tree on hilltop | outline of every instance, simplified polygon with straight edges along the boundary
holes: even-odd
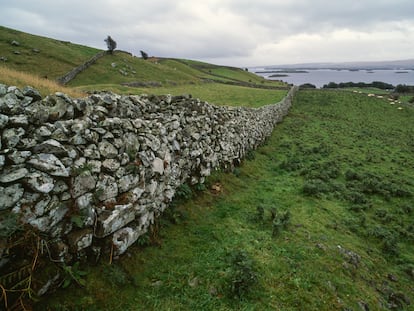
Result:
[[[146,60],[148,59],[148,54],[145,52],[141,50],[140,52],[143,59]]]
[[[104,41],[106,42],[109,53],[112,54],[114,50],[115,50],[117,45],[116,41],[115,41],[111,38],[112,37],[108,35],[106,39]]]

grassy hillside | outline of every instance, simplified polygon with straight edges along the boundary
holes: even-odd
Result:
[[[63,290],[36,305],[37,310],[290,310],[413,310],[414,296],[414,223],[413,215],[414,163],[412,155],[414,151],[414,110],[408,107],[400,109],[383,100],[347,92],[319,90],[315,91],[300,91],[289,116],[277,128],[266,144],[258,150],[230,174],[219,173],[209,179],[205,189],[182,187],[181,196],[158,224],[158,233],[143,238],[118,261],[109,266],[105,257],[100,265],[87,268],[86,285]]]
[[[0,26],[0,57],[8,58],[4,65],[9,68],[37,75],[41,77],[47,76],[50,79],[55,79],[63,75],[72,69],[90,58],[98,52],[97,49],[71,43],[33,35],[4,27]],[[12,45],[13,41],[19,42],[18,46]]]

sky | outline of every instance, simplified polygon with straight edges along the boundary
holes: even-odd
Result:
[[[322,62],[373,61],[414,59],[414,0],[205,0],[37,0],[0,0],[0,25],[34,34],[99,48],[106,49],[105,39],[109,34],[117,43],[117,48],[128,51],[140,57],[140,49],[152,56],[184,58],[205,61],[216,64],[244,67],[254,66]]]

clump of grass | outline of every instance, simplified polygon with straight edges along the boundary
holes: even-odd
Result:
[[[42,96],[46,96],[53,93],[58,92],[62,92],[70,96],[79,98],[85,96],[85,94],[75,89],[63,86],[57,83],[56,81],[43,78],[34,74],[23,72],[8,68],[5,66],[0,66],[0,83],[16,86],[22,88],[29,85],[35,88],[40,92]]]

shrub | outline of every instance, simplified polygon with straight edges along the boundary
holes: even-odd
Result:
[[[277,212],[273,220],[272,227],[272,236],[274,237],[278,235],[282,230],[283,229],[287,227],[290,222],[290,217],[291,215],[289,211],[286,211],[278,214]]]
[[[193,195],[193,194],[192,190],[188,184],[181,184],[177,189],[175,195],[176,198],[181,199],[187,200],[191,198]]]
[[[230,291],[230,295],[234,298],[241,298],[247,295],[251,289],[257,282],[258,280],[254,261],[246,251],[242,250],[237,250],[230,254],[229,257],[230,262],[228,276],[227,280],[228,280]]]
[[[305,195],[318,197],[322,194],[324,194],[330,192],[330,188],[328,184],[322,180],[318,179],[312,179],[307,181],[306,181],[303,186],[303,192]]]

